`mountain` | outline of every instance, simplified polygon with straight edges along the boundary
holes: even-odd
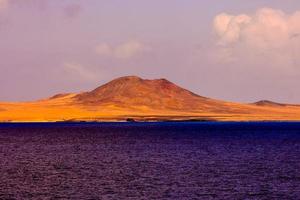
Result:
[[[85,105],[99,106],[107,104],[111,104],[123,107],[130,107],[134,108],[139,107],[147,107],[148,109],[159,110],[188,111],[192,112],[196,110],[203,110],[203,108],[211,110],[220,111],[221,102],[197,95],[187,90],[182,88],[171,82],[165,79],[160,79],[150,80],[144,79],[134,76],[128,76],[116,79],[104,85],[99,87],[92,91],[80,94],[75,97],[76,102]]]
[[[279,103],[267,100],[263,100],[259,101],[252,104],[259,106],[264,106],[277,107],[292,106],[296,107],[300,106],[300,105],[291,104],[287,104]]]
[[[280,104],[268,101],[262,101],[251,104],[245,104],[222,101],[201,96],[191,92],[165,79],[148,80],[135,76],[126,76],[111,81],[91,91],[75,94],[77,93],[58,94],[46,99],[32,102],[14,103],[0,102],[0,121],[127,121],[155,121],[178,120],[217,120],[226,121],[281,120],[300,120],[300,107],[286,104]]]

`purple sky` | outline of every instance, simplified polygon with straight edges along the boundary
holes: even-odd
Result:
[[[164,77],[200,95],[232,101],[249,102],[265,99],[282,102],[300,103],[300,93],[298,88],[300,84],[300,27],[300,0],[253,0],[249,1],[233,0],[212,0],[208,1],[188,0],[70,0],[0,0],[0,101],[20,101],[33,100],[63,92],[77,92],[90,90],[116,77],[128,75],[137,75],[148,79]]]

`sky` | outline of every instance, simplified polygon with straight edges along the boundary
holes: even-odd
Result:
[[[300,103],[300,42],[300,0],[294,0],[212,0],[208,1],[190,0],[50,0],[0,0],[0,101],[28,101],[48,97],[58,93],[89,91],[119,76],[135,75],[148,79],[165,78],[200,95],[223,100],[239,102],[253,102],[265,99],[279,102]]]

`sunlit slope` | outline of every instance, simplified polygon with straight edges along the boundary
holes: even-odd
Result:
[[[147,80],[133,76],[119,78],[99,87],[92,91],[78,94],[64,94],[56,95],[50,98],[34,102],[18,103],[0,103],[0,121],[21,121],[25,122],[42,121],[123,121],[130,119],[145,121],[168,120],[204,120],[237,121],[279,120],[290,121],[300,120],[300,106],[295,105],[277,104],[273,102],[264,101],[252,104],[243,104],[221,101],[208,98],[197,95],[176,85],[165,79]]]

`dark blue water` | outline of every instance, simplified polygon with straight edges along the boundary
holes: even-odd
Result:
[[[100,123],[20,124],[0,124],[0,199],[300,199],[300,123],[226,123],[207,122],[203,123]]]

